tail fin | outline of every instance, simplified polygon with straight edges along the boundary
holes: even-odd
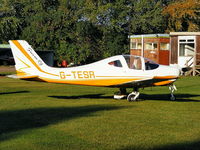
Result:
[[[46,65],[43,61],[32,48],[26,41],[22,40],[11,40],[9,41],[13,55],[15,62],[15,66],[18,78],[29,78],[36,77],[38,74],[38,72],[42,71],[41,67],[46,67]]]

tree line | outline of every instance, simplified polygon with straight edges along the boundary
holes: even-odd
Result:
[[[34,47],[41,50],[54,50],[57,60],[66,60],[70,62],[85,64],[110,56],[125,53],[129,53],[129,42],[128,35],[139,34],[162,33],[167,33],[173,31],[199,31],[200,27],[200,4],[199,0],[118,0],[38,0],[0,0],[0,43],[6,43],[10,40],[15,39],[20,39],[27,40]]]

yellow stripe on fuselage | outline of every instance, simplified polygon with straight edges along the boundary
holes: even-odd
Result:
[[[25,69],[23,68],[27,69],[25,68],[32,68],[30,66],[19,58],[17,56],[17,59],[23,63],[26,67],[18,69],[20,70],[21,69]]]
[[[28,75],[28,74],[20,70],[16,70],[17,77],[18,76],[23,76]]]

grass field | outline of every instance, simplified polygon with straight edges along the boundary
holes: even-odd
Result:
[[[105,150],[110,149],[114,150],[149,149],[163,150],[166,149],[200,149],[200,77],[183,77],[176,82],[178,90],[176,93],[177,101],[172,101],[168,100],[169,91],[167,87],[161,87],[141,89],[141,101],[137,102],[128,102],[125,100],[115,100],[112,98],[113,94],[117,89],[110,88],[79,86],[25,81],[0,77],[0,150],[66,150],[70,149],[78,150],[82,149],[95,150]]]

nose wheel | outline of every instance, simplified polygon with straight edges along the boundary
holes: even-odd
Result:
[[[169,86],[169,90],[171,91],[171,95],[170,100],[174,100],[172,101],[176,100],[175,96],[174,95],[174,91],[178,90],[177,89],[175,85],[174,84]]]

